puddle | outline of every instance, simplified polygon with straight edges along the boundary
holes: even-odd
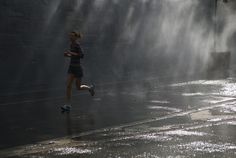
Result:
[[[230,121],[226,123],[229,125],[234,125],[235,126],[236,125],[236,121]]]
[[[216,122],[223,121],[227,120],[234,119],[236,118],[236,116],[224,115],[217,115],[213,117],[210,119],[206,121],[211,122]]]
[[[169,141],[173,139],[173,137],[166,135],[164,135],[156,132],[152,133],[154,132],[150,133],[130,133],[130,135],[126,135],[119,137],[114,138],[109,141],[112,142],[127,141],[145,140],[150,141],[159,141],[163,142],[165,141]]]
[[[207,81],[205,80],[199,80],[197,81],[193,81],[178,83],[172,84],[169,86],[176,87],[180,87],[188,85],[199,85],[204,83],[205,82]]]
[[[133,138],[142,140],[157,141],[163,141],[161,142],[165,141],[169,141],[174,139],[173,138],[169,136],[166,136],[154,133],[149,133],[151,134],[146,134],[138,135]]]
[[[236,84],[234,83],[227,83],[229,84],[225,84],[224,86],[220,91],[220,95],[222,95],[233,96],[233,98],[236,94]]]
[[[193,81],[178,83],[172,84],[169,86],[176,87],[180,87],[190,85],[219,85],[221,86],[226,84],[230,82],[227,80],[195,80],[197,81]]]
[[[149,152],[144,152],[144,153],[134,156],[130,157],[133,158],[163,158],[163,156],[160,157],[155,154],[153,154]],[[167,158],[185,158],[185,156],[177,155],[173,156],[169,155],[164,157]]]
[[[179,112],[183,111],[180,109],[168,107],[160,106],[148,106],[148,109],[162,109],[170,111]]]
[[[210,114],[209,110],[204,110],[206,111],[201,111],[193,113],[190,114],[191,119],[195,121],[196,120],[200,120],[205,121],[212,118],[213,117],[211,113]]]
[[[202,96],[207,95],[207,94],[199,92],[195,93],[182,93],[182,96]]]
[[[236,98],[229,97],[225,97],[211,96],[212,97],[208,97],[208,98],[203,100],[203,102],[212,104],[216,104],[222,102],[230,101],[231,100]]]
[[[170,135],[185,136],[204,136],[208,134],[201,132],[190,131],[182,130],[172,130],[174,131],[168,131],[163,133],[166,135]]]
[[[233,144],[228,143],[222,144],[224,143],[220,144],[214,144],[206,142],[200,141],[195,141],[197,142],[192,142],[187,144],[179,145],[176,146],[182,150],[193,151],[210,153],[217,152],[225,152],[229,150],[235,150],[236,148],[236,146]]]
[[[214,118],[207,121],[211,122],[218,122],[223,120],[223,118]]]
[[[56,148],[52,151],[56,152],[57,155],[63,155],[78,154],[91,154],[95,151],[89,150],[91,149],[86,149],[71,147],[64,147],[62,148]]]
[[[165,104],[171,103],[169,101],[165,101],[164,99],[164,101],[156,100],[152,100],[148,102],[152,103],[156,103]]]
[[[232,83],[232,81],[230,80],[195,80],[197,81],[193,81],[178,83],[172,84],[169,86],[174,87],[181,87],[197,85],[198,86],[203,85],[216,86],[220,86],[220,88],[218,92],[215,94],[226,96],[230,96],[235,97],[236,95],[236,83]],[[181,95],[186,96],[192,96],[203,95],[205,94],[201,93],[197,92],[199,93],[184,93]]]
[[[231,102],[233,103],[229,103],[225,105],[221,111],[221,112],[228,113],[235,113],[236,111],[236,102]]]

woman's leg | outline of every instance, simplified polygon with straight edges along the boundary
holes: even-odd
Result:
[[[76,86],[78,90],[90,90],[90,87],[86,85],[81,85],[81,79],[76,79]]]
[[[70,103],[71,101],[72,90],[72,86],[74,79],[75,78],[73,74],[69,74],[67,80],[66,96],[66,103]]]
[[[90,86],[85,85],[81,85],[81,79],[76,79],[76,86],[78,90],[88,90],[92,97],[93,96],[95,95],[94,87],[95,89],[94,85]]]

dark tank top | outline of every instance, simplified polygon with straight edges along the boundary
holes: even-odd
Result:
[[[80,65],[80,58],[82,57],[80,57],[83,53],[82,49],[81,48],[79,43],[77,42],[73,43],[71,43],[70,47],[70,51],[75,53],[79,53],[81,55],[77,56],[71,56],[70,65]]]

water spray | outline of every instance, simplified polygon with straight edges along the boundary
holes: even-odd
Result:
[[[218,5],[219,1],[222,1],[223,3],[227,3],[230,1],[228,0],[214,0],[214,31],[213,52],[210,53],[209,65],[208,66],[207,72],[207,76],[211,78],[224,78],[229,77],[229,75],[230,59],[231,54],[230,51],[217,51],[216,44],[217,46],[217,15]]]

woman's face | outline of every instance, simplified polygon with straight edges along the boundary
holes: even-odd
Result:
[[[69,37],[71,41],[76,41],[78,37],[77,37],[75,33],[73,33],[73,32],[69,34]]]

